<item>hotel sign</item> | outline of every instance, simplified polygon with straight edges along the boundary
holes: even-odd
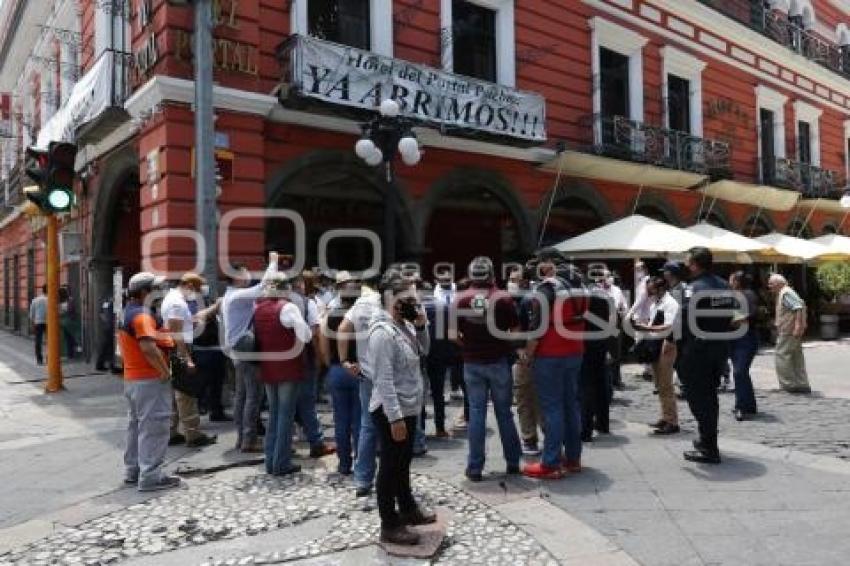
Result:
[[[365,109],[376,109],[382,100],[391,98],[397,101],[406,117],[447,126],[541,142],[546,141],[545,99],[537,93],[526,92],[349,47],[304,36],[294,36],[283,48],[283,62],[287,70],[290,91],[326,102]]]

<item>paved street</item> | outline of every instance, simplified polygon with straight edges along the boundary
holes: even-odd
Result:
[[[627,386],[612,410],[615,433],[586,446],[584,473],[551,484],[506,476],[494,424],[488,437],[487,481],[475,485],[463,479],[465,440],[429,440],[429,454],[415,461],[415,491],[424,501],[450,514],[446,540],[431,563],[679,565],[686,564],[838,564],[850,551],[844,527],[850,520],[850,463],[842,460],[848,456],[847,398],[840,369],[850,363],[850,346],[820,344],[806,349],[815,394],[796,397],[773,391],[770,354],[759,356],[755,372],[762,418],[739,424],[727,414],[733,395],[722,395],[721,448],[726,462],[717,468],[686,464],[680,454],[691,443],[693,426],[684,402],[681,407],[685,432],[676,438],[653,439],[644,423],[658,417],[651,385],[627,374]],[[39,370],[29,365],[25,341],[4,335],[0,343],[5,365],[0,369],[0,501],[0,564],[130,564],[136,566],[200,564],[420,564],[413,560],[392,559],[375,544],[377,522],[373,500],[355,500],[349,481],[334,475],[335,457],[305,462],[305,472],[290,480],[269,479],[254,462],[232,453],[232,434],[226,426],[210,429],[222,435],[220,444],[204,450],[170,449],[169,459],[187,478],[183,490],[146,497],[120,485],[120,459],[124,413],[120,381],[109,375],[69,378],[65,394],[44,397],[35,381]]]

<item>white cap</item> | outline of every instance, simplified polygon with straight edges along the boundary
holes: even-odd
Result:
[[[336,273],[335,280],[335,284],[341,284],[355,280],[349,272],[345,270],[341,270]]]
[[[153,289],[162,285],[165,281],[165,277],[161,276],[157,276],[149,272],[139,272],[131,277],[128,283],[128,292],[137,292],[145,288]]]

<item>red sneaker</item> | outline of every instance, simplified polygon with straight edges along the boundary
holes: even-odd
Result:
[[[541,462],[537,462],[525,466],[522,471],[523,475],[533,478],[549,480],[560,479],[565,475],[561,468],[553,468],[546,466]]]

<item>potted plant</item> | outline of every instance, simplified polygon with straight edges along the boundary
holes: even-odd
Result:
[[[838,298],[850,292],[850,262],[840,261],[830,261],[818,266],[816,274],[818,285],[823,297],[820,306],[821,337],[826,340],[833,340],[838,338],[839,332],[839,313],[841,309]]]

